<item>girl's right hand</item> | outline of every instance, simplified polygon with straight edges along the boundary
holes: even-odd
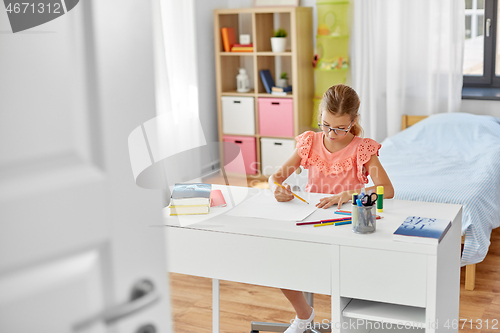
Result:
[[[281,184],[286,188],[286,190],[279,186],[276,186],[274,193],[274,195],[277,201],[280,202],[286,202],[292,200],[294,197],[292,193],[291,195],[291,189],[289,185],[285,183]]]

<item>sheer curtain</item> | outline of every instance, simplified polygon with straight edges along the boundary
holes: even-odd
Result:
[[[354,0],[351,41],[352,84],[360,96],[361,102],[361,124],[365,131],[365,136],[380,141],[399,132],[401,125],[401,114],[428,115],[437,113],[458,111],[461,101],[464,30],[464,0]]]
[[[148,136],[156,138],[157,146],[151,144],[151,150],[153,157],[158,156],[155,160],[160,160],[189,151],[193,152],[189,163],[169,163],[169,172],[166,176],[170,187],[176,182],[193,180],[185,178],[189,175],[202,173],[202,158],[198,151],[193,149],[207,144],[200,121],[199,110],[198,88],[194,10],[194,0],[173,1],[169,0],[155,0],[153,4],[154,20],[153,25],[155,40],[155,69],[157,118],[145,123],[144,128]]]

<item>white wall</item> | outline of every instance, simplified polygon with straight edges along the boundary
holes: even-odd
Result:
[[[239,2],[241,1],[218,0],[194,0],[194,9],[196,41],[197,62],[198,76],[199,98],[199,109],[200,119],[207,142],[214,142],[218,141],[217,109],[216,90],[215,56],[213,23],[213,10],[220,8],[228,8],[228,2]]]
[[[500,118],[500,101],[480,100],[462,100],[461,106],[460,108],[460,112],[465,112],[475,114],[485,115],[489,115]]]

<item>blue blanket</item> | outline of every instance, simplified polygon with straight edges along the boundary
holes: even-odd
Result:
[[[465,241],[461,264],[466,265],[481,262],[486,256],[490,243],[491,230],[500,226],[500,122],[498,118],[461,113],[445,113],[431,116],[392,137],[385,140],[380,151],[380,159],[395,188],[395,198],[409,200],[459,204],[463,205],[462,232],[465,236]]]

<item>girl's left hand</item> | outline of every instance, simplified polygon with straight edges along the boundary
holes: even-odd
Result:
[[[335,204],[338,204],[338,209],[340,209],[341,205],[344,203],[348,202],[351,198],[352,196],[347,192],[343,192],[329,197],[321,198],[319,203],[315,205],[317,206],[316,207],[325,209]]]

